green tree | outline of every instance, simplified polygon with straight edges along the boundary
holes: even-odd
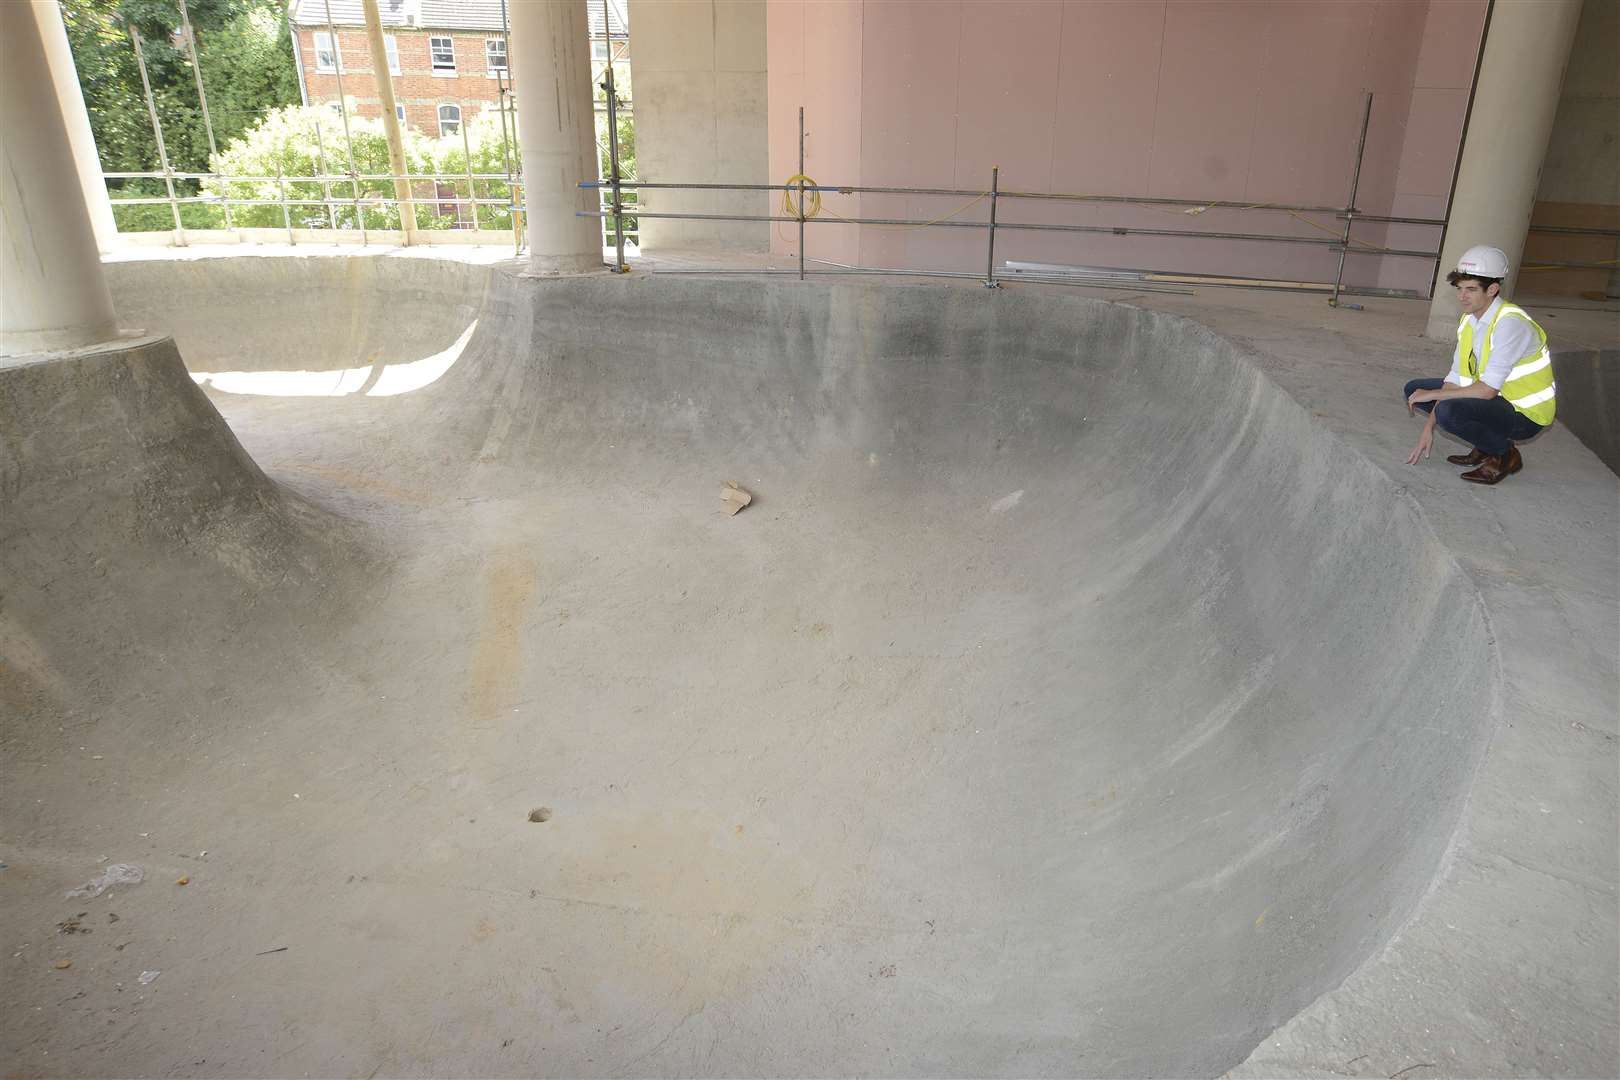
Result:
[[[130,34],[131,26],[140,32],[155,104],[172,168],[178,173],[208,170],[209,144],[193,72],[184,42],[178,0],[62,0],[64,19],[104,171],[153,172],[162,169]],[[298,100],[296,74],[285,11],[278,0],[187,0],[216,137],[221,147],[257,122],[269,110]],[[117,206],[118,198],[159,197],[167,191],[162,179],[110,180],[120,230],[132,231],[172,229],[174,220],[167,205]],[[186,227],[207,227],[217,222],[218,210],[194,204],[181,208]],[[176,183],[178,195],[192,196],[199,190],[195,180]]]
[[[368,204],[368,199],[394,199],[394,182],[385,179],[320,181],[300,177],[345,175],[348,163],[341,118],[334,108],[325,105],[276,109],[215,157],[212,171],[222,176],[264,178],[256,180],[205,180],[205,194],[232,201],[232,222],[241,227],[356,228],[357,216],[353,199],[358,188],[360,215],[367,229],[399,229],[398,206]],[[422,229],[449,229],[472,225],[473,209],[443,201],[468,198],[467,167],[469,149],[473,174],[505,174],[506,150],[499,113],[487,110],[469,119],[465,142],[459,133],[435,139],[410,130],[403,132],[407,170],[416,174],[445,174],[443,181],[412,181],[416,223]],[[351,113],[349,127],[357,175],[389,174],[391,169],[382,119],[358,118]],[[475,209],[479,229],[506,229],[512,227],[508,205],[481,205]],[[475,198],[510,202],[511,190],[503,180],[474,179]],[[280,203],[283,187],[289,203],[315,202],[329,190],[335,205],[289,205],[285,213]],[[241,206],[243,199],[267,205]]]
[[[279,4],[258,4],[217,32],[198,32],[198,53],[218,145],[222,148],[260,121],[270,110],[300,103],[300,97],[290,27]]]
[[[619,173],[621,180],[637,180],[635,139],[630,64],[621,60],[613,65],[617,113]],[[608,132],[609,128],[605,106],[606,98],[605,71],[593,69],[598,78],[593,93],[597,108],[595,116],[595,134],[599,158],[600,176],[605,179],[611,176],[612,149]],[[638,219],[626,212],[623,225],[627,243],[639,244]],[[613,244],[613,219],[604,216],[601,220],[605,247]],[[639,199],[636,189],[621,189],[623,204],[632,209]],[[610,210],[612,203],[611,191],[599,188],[601,205],[604,212]]]

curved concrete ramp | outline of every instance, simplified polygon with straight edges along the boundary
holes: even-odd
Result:
[[[91,996],[33,1013],[40,963],[1,990],[17,1039],[51,1046],[50,1069],[81,1073],[592,1075],[1191,1075],[1219,1073],[1374,952],[1410,914],[1436,874],[1496,717],[1494,652],[1480,600],[1409,501],[1217,336],[1176,317],[1079,298],[924,287],[599,279],[545,283],[428,261],[287,259],[114,266],[124,320],[169,333],[271,485],[205,408],[151,405],[143,378],[183,398],[178,355],[150,345],[139,373],[74,375],[109,403],[93,421],[57,408],[50,364],[0,371],[8,509],[0,526],[0,633],[24,667],[1,807],[24,845],[6,879],[52,901],[110,859],[146,865],[148,882],[92,909],[97,951]],[[259,525],[223,537],[197,470],[218,490],[251,490]],[[107,469],[126,479],[98,490],[91,519],[60,513],[51,495]],[[735,518],[721,513],[727,479],[756,495]],[[72,462],[40,450],[96,436]],[[79,1032],[74,1016],[125,1007]]]

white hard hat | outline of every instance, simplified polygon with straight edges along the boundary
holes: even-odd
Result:
[[[1505,278],[1508,274],[1509,269],[1507,257],[1501,249],[1494,247],[1481,245],[1468,248],[1460,257],[1456,268],[1458,273],[1485,278],[1496,279]]]

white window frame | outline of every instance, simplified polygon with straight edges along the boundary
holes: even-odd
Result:
[[[453,36],[445,35],[433,35],[428,38],[430,66],[432,75],[438,77],[456,77],[457,73],[455,57],[455,40]],[[439,42],[448,42],[449,61],[447,66],[442,64],[436,54],[436,49]]]
[[[440,137],[460,132],[463,121],[463,111],[461,105],[454,103],[444,103],[437,106],[438,132]],[[455,111],[454,127],[453,131],[446,131],[445,126],[446,121],[445,112],[448,108]]]
[[[393,34],[384,34],[384,40],[387,65],[390,75],[398,76],[402,73],[396,39]]]
[[[343,65],[340,44],[329,31],[313,31],[313,48],[315,60],[315,73],[332,73],[340,71],[347,74],[347,69]],[[331,58],[327,63],[323,64],[322,59],[323,52]],[[324,38],[325,47],[321,46]]]
[[[496,78],[507,75],[509,71],[509,59],[505,38],[499,37],[488,37],[484,39],[484,43],[487,77]],[[500,62],[499,67],[492,63],[491,46],[499,46],[499,54]]]

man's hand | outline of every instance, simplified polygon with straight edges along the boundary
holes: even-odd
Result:
[[[1434,439],[1433,426],[1426,423],[1417,442],[1406,460],[1407,465],[1417,465],[1422,459],[1430,456]]]
[[[1409,414],[1415,412],[1415,405],[1422,403],[1436,401],[1442,396],[1441,392],[1436,390],[1419,389],[1413,392],[1407,400]]]

